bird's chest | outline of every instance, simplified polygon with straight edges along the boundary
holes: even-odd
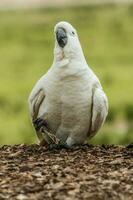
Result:
[[[60,113],[58,114],[63,115],[63,113],[66,115],[75,112],[75,110],[80,108],[88,106],[89,100],[89,99],[91,96],[91,92],[90,88],[91,88],[89,84],[86,76],[84,76],[76,74],[70,74],[66,75],[60,74],[60,76],[56,77],[49,83],[47,97],[49,105],[52,108],[53,112]]]
[[[91,105],[91,92],[90,88],[91,88],[88,82],[88,77],[77,74],[68,74],[68,75],[64,73],[65,74],[61,74],[58,76],[56,75],[51,77],[47,82],[46,93],[45,102],[45,106],[44,105],[43,108],[45,107],[49,122],[53,130],[57,130],[60,125],[63,124],[63,126],[67,127],[71,127],[75,123],[81,119],[79,118],[85,118],[85,120],[87,120],[87,116],[89,112],[89,105]]]

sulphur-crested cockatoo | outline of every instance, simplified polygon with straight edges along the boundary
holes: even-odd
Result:
[[[60,145],[58,144],[63,144],[68,147],[72,147],[74,145],[84,144],[90,138],[95,135],[100,128],[103,124],[106,118],[108,111],[108,102],[107,98],[97,77],[88,65],[85,59],[78,37],[77,33],[73,26],[67,22],[60,22],[56,24],[54,29],[55,39],[54,58],[53,63],[51,67],[46,74],[44,74],[36,84],[33,89],[29,97],[29,106],[31,118],[39,139],[41,143],[45,143],[50,144],[54,143]]]

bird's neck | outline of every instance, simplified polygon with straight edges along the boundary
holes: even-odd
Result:
[[[76,51],[71,51],[66,49],[58,48],[55,47],[54,52],[54,63],[58,63],[59,64],[60,62],[60,66],[63,66],[69,64],[69,63],[74,61],[79,62],[83,62],[81,63],[86,64],[86,61],[83,53],[82,48],[80,48]]]

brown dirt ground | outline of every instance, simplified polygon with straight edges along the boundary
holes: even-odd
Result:
[[[0,200],[6,199],[13,200],[48,200],[76,200],[80,199],[89,200],[87,199],[96,200],[133,200],[133,145],[123,146],[105,145],[99,146],[85,145],[81,148],[77,148],[74,150],[56,150],[50,151],[45,148],[38,145],[16,145],[14,146],[4,146],[0,148]]]

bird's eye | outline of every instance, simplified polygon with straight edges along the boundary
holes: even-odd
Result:
[[[72,34],[75,35],[74,31],[72,31]]]

